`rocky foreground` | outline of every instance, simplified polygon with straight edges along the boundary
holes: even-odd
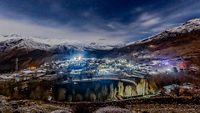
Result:
[[[200,105],[199,98],[194,98],[188,99],[190,98],[184,98],[180,99],[180,98],[175,99],[169,98],[163,98],[155,100],[156,99],[151,99],[143,100],[145,99],[127,100],[114,102],[98,103],[52,103],[39,101],[27,100],[11,100],[7,97],[4,96],[0,96],[0,113],[199,113],[200,111]],[[184,101],[179,101],[182,100]]]

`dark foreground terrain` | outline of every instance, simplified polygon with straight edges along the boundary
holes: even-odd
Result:
[[[79,103],[75,103],[53,102],[47,102],[28,100],[10,100],[8,97],[0,96],[1,101],[0,106],[0,112],[3,113],[52,113],[104,113],[199,113],[200,111],[200,102],[199,97],[178,97],[174,98],[166,96],[158,97],[153,97],[144,99],[130,99],[121,101],[93,103],[83,102]]]

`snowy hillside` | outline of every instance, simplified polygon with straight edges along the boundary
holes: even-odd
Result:
[[[177,35],[187,33],[193,31],[200,30],[200,18],[196,18],[198,19],[192,19],[179,26],[172,28],[171,28],[160,33],[152,36],[148,38],[145,38],[145,39],[134,42],[131,42],[125,45],[128,45],[126,46],[134,44],[139,44],[149,42],[153,40],[164,38],[169,37],[176,37]]]
[[[15,38],[17,39],[9,39],[5,41],[0,42],[0,51],[6,51],[14,49],[24,49],[31,50],[36,49],[43,50],[47,50],[51,47],[49,45],[33,41],[34,40],[28,39],[19,39]]]

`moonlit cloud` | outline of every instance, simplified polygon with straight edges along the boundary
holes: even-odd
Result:
[[[152,18],[148,20],[141,23],[141,26],[145,27],[149,27],[154,25],[159,24],[160,20],[160,18],[158,17],[154,18]]]
[[[115,44],[123,42],[123,40],[119,39],[113,40],[105,34],[103,33],[85,32],[76,32],[69,28],[65,27],[56,27],[58,28],[52,27],[44,26],[32,23],[30,23],[26,21],[21,21],[11,20],[4,18],[0,18],[0,24],[1,34],[18,34],[23,36],[27,36],[27,38],[35,37],[36,38],[38,37],[37,41],[40,37],[40,40],[42,40],[47,43],[51,44],[70,43],[77,43],[75,42],[81,43],[85,43],[98,42],[108,44]],[[7,39],[0,39],[1,41]],[[101,40],[101,39],[105,39],[106,40]]]

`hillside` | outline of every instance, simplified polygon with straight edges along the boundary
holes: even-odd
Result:
[[[178,59],[187,60],[192,63],[194,63],[200,65],[200,19],[194,19],[188,21],[182,25],[162,32],[149,38],[147,38],[143,40],[135,42],[119,49],[115,49],[112,54],[122,57],[141,61],[147,60],[164,59]]]
[[[24,68],[28,66],[38,66],[46,61],[49,56],[51,56],[49,51],[47,50],[51,47],[49,45],[41,43],[36,42],[30,39],[11,39],[4,41],[0,42],[0,72],[7,72],[14,71],[15,69],[15,61],[17,57],[19,60],[19,69]]]

